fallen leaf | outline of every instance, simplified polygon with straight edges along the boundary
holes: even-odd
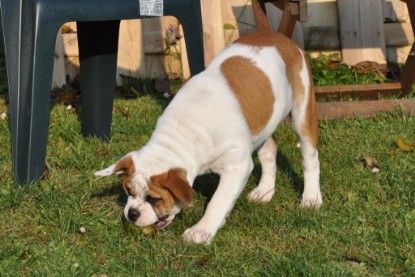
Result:
[[[405,151],[407,152],[411,151],[415,151],[415,145],[408,144],[405,140],[400,137],[399,136],[396,140],[396,143],[398,147],[401,151]]]

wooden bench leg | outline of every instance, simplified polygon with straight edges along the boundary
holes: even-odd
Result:
[[[404,97],[408,95],[410,91],[415,80],[415,43],[414,43],[411,49],[408,57],[405,63],[401,73],[400,79],[402,90],[400,97]]]
[[[300,19],[300,8],[304,8],[306,11],[306,2],[296,2],[274,1],[270,2],[284,11],[277,31],[284,34],[289,37],[293,37],[292,36],[296,22]],[[266,13],[265,4],[263,0],[252,0],[252,4],[255,20],[256,26],[258,31],[266,30],[270,30],[269,24]],[[304,18],[307,16],[303,16]]]
[[[291,3],[289,2],[285,4],[281,21],[277,31],[284,34],[289,37],[291,38],[297,21],[299,19],[299,15],[297,3]]]
[[[404,97],[409,94],[410,91],[415,80],[415,43],[414,43],[411,49],[407,59],[401,73],[400,80],[402,88],[401,97]],[[406,2],[408,9],[410,17],[412,29],[415,35],[415,1],[410,0],[410,1],[407,0],[403,2]]]

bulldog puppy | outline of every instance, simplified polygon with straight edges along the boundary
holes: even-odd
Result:
[[[319,180],[320,170],[317,147],[318,137],[318,128],[312,79],[309,66],[303,53],[290,39],[279,33],[258,32],[243,36],[219,53],[206,70],[190,79],[179,91],[158,121],[155,130],[147,144],[139,150],[131,152],[109,167],[94,174],[98,176],[107,176],[113,174],[124,174],[123,185],[128,197],[124,212],[127,219],[137,226],[154,225],[158,230],[168,226],[184,206],[192,204],[192,186],[196,176],[209,172],[214,172],[220,175],[220,182],[203,216],[198,223],[184,232],[183,239],[188,242],[209,244],[222,226],[244,187],[253,168],[252,153],[257,151],[262,170],[262,175],[258,186],[248,194],[248,199],[257,202],[269,202],[275,191],[277,145],[271,136],[279,123],[291,112],[292,125],[298,134],[301,144],[304,173],[304,190],[301,203],[302,207],[319,207],[322,203]]]

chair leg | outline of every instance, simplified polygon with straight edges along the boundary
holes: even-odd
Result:
[[[37,22],[35,27],[35,15],[34,10],[29,1],[16,1],[8,7],[1,7],[9,12],[2,15],[9,86],[9,95],[12,153],[13,161],[13,171],[15,183],[20,184],[30,183],[44,174],[50,104],[50,91],[52,80],[53,63],[56,34],[59,27],[54,28],[50,23]],[[20,18],[20,11],[27,16]],[[9,1],[1,5],[8,5]]]
[[[205,69],[204,62],[204,57],[203,34],[200,0],[188,0],[186,1],[165,1],[164,6],[166,15],[171,15],[176,17],[182,25],[185,38],[186,38],[186,46],[189,59],[189,66],[192,76],[196,75]],[[177,5],[182,4],[181,7]]]
[[[120,21],[106,21],[104,22],[78,22],[77,26],[80,62],[81,99],[82,103],[82,131],[85,136],[95,136],[101,139],[109,140],[111,127],[113,102],[115,94],[117,57],[119,29]]]

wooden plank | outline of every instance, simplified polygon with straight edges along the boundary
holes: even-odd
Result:
[[[116,78],[118,86],[122,84],[122,79],[120,75],[124,75],[133,77],[138,78],[144,75],[145,73],[144,54],[143,49],[142,26],[142,20],[122,20],[120,25],[119,42],[118,50],[117,71]]]
[[[317,111],[319,120],[324,120],[340,118],[345,118],[364,117],[362,118],[372,117],[382,112],[389,111],[391,112],[402,109],[406,114],[413,116],[415,115],[415,99],[397,99],[393,100],[366,101],[348,102],[331,102],[317,103]]]
[[[227,0],[222,2],[222,9],[221,7],[224,38],[225,45],[229,44],[235,40],[241,35],[248,33],[254,32],[257,30],[255,21],[256,19],[254,13],[253,6],[259,3],[252,0],[252,7],[249,0]],[[226,23],[227,26],[235,26],[235,29],[229,28],[224,28]],[[262,17],[261,21],[267,21],[266,17]]]
[[[401,22],[406,22],[403,24],[409,24],[410,18],[406,3],[402,1],[398,0],[384,0],[384,16],[386,21]],[[390,47],[389,48],[387,44],[387,56],[388,62],[393,63],[401,63],[399,64],[405,63],[411,48],[412,42],[406,46]],[[411,34],[408,34],[408,40],[411,41]]]
[[[225,45],[223,28],[222,13],[222,1],[218,0],[201,0],[202,10],[203,31],[204,39],[205,66],[207,66],[220,50],[222,50]]]
[[[64,52],[63,43],[61,31],[59,30],[58,35],[57,33],[55,48],[54,64],[52,82],[52,88],[59,87],[61,87],[66,84],[65,59],[64,54]]]
[[[315,86],[316,99],[322,99],[339,100],[343,98],[351,97],[361,99],[377,99],[381,96],[397,96],[401,89],[401,83],[386,83],[382,84],[375,84],[353,85],[346,85],[324,86]]]
[[[410,23],[391,23],[389,24],[384,24],[385,34],[385,40],[386,46],[391,47],[398,47],[410,45],[414,42],[414,34],[412,30],[412,27]]]
[[[179,42],[180,42],[181,58],[182,74],[182,78],[185,80],[189,78],[190,78],[191,74],[189,65],[189,61],[187,53],[186,42],[185,43],[185,39],[184,35]],[[183,31],[182,25],[180,25],[180,32],[183,36]],[[190,57],[193,58],[195,57]]]
[[[342,57],[344,62],[350,65],[353,65],[359,62],[367,60],[370,61],[375,61],[379,63],[386,63],[386,52],[383,22],[383,9],[382,2],[378,0],[367,0],[363,1],[359,0],[338,0],[338,11],[340,27],[340,37],[342,48]]]
[[[340,49],[340,43],[338,34],[339,32],[338,28],[334,26],[312,26],[304,29],[306,44],[308,50],[333,50]],[[393,47],[393,48],[411,45],[414,41],[414,35],[412,31],[411,23],[390,23],[388,24],[384,24],[385,38],[385,45],[388,47]]]

